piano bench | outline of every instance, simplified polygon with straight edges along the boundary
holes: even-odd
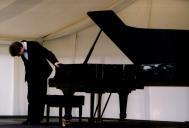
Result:
[[[50,107],[59,107],[59,123],[62,127],[62,108],[65,107],[78,107],[79,109],[79,121],[81,124],[82,118],[82,105],[84,105],[84,96],[73,96],[57,95],[47,95],[46,98],[45,103],[47,106],[46,115],[47,123],[49,123],[49,117],[50,111]]]

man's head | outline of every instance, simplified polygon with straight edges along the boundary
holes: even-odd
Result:
[[[24,52],[24,48],[22,44],[23,43],[17,42],[13,42],[9,47],[9,51],[12,57],[13,55],[13,57],[16,56],[21,56]]]

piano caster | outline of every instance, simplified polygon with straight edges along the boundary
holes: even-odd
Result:
[[[119,121],[124,121],[126,117],[127,114],[120,114],[120,118]]]
[[[95,122],[98,123],[102,123],[103,121],[103,119],[101,118],[96,118]]]
[[[92,118],[94,119],[89,118],[88,121],[90,123],[102,123],[103,121],[103,119],[101,118]]]
[[[185,121],[186,126],[189,126],[189,121]]]
[[[89,118],[88,121],[90,123],[94,123],[95,118],[94,120],[94,118]]]

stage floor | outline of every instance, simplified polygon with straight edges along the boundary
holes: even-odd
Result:
[[[103,119],[103,121],[96,121],[93,123],[89,123],[88,119],[83,119],[81,124],[80,125],[77,118],[73,118],[71,122],[71,126],[68,128],[189,128],[189,123],[187,122],[176,122],[162,121],[158,121],[140,120],[125,120],[120,122],[119,120],[113,119]],[[22,118],[7,118],[9,117],[3,118],[1,116],[0,121],[0,128],[61,128],[58,123],[58,118],[53,117],[53,118],[50,119],[50,123],[48,125],[45,121],[45,120],[39,125],[22,125],[22,122],[26,119]]]

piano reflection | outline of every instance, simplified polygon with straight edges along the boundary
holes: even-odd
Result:
[[[189,51],[187,45],[189,41],[189,30],[161,29],[139,28],[128,26],[124,24],[121,20],[113,11],[109,10],[103,11],[92,11],[87,13],[90,18],[99,26],[100,30],[93,45],[86,58],[83,64],[66,64],[60,65],[60,68],[56,69],[56,73],[54,77],[49,80],[49,87],[55,87],[62,90],[66,88],[72,88],[76,92],[84,92],[91,93],[91,110],[90,115],[92,120],[94,117],[94,94],[107,92],[119,94],[120,110],[120,119],[122,120],[126,118],[126,114],[127,98],[129,94],[132,90],[145,88],[143,86],[162,86],[166,85],[184,86],[188,86],[189,80],[188,75],[184,75],[189,71],[187,59],[189,58]],[[94,48],[102,31],[108,36],[133,63],[134,64],[89,64],[87,63]]]

